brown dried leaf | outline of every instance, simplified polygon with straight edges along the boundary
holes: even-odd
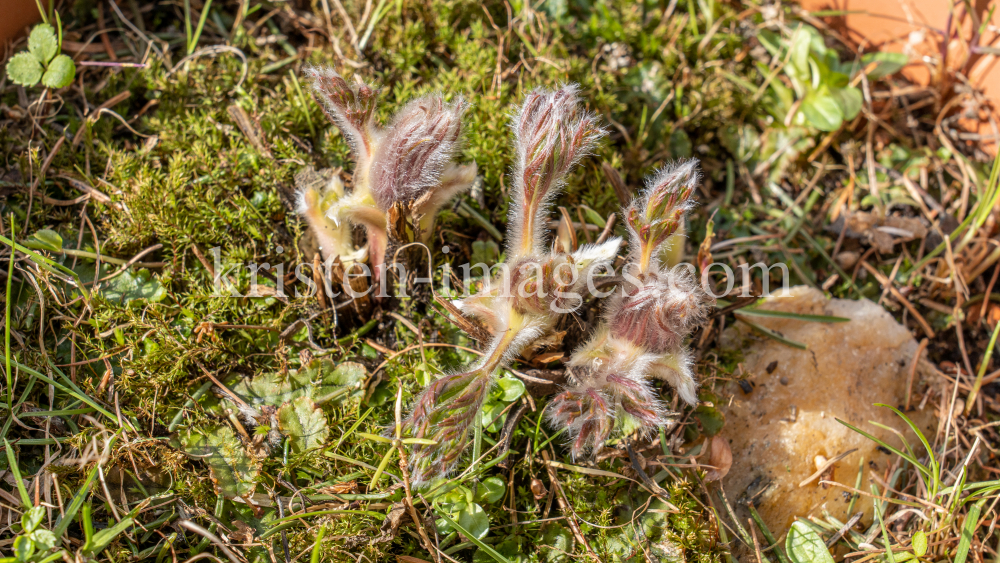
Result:
[[[706,481],[713,481],[720,480],[726,476],[730,470],[733,461],[732,454],[728,441],[719,434],[711,438],[711,448],[710,452],[709,463],[713,468],[708,471],[705,477]]]
[[[233,525],[234,531],[228,534],[231,541],[240,544],[248,544],[253,542],[254,534],[254,530],[240,520],[234,520]]]
[[[540,479],[536,478],[532,478],[530,485],[530,488],[535,500],[540,500],[548,495],[548,492],[543,483]]]

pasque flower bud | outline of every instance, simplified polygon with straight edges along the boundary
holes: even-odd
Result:
[[[469,433],[497,371],[530,344],[551,331],[561,316],[577,309],[582,303],[581,293],[590,270],[608,265],[617,252],[622,240],[615,238],[600,245],[585,246],[570,254],[547,251],[545,221],[551,200],[564,183],[566,175],[577,161],[589,152],[604,132],[596,125],[596,118],[581,109],[576,86],[565,86],[553,92],[542,88],[530,92],[513,118],[512,128],[515,136],[515,167],[508,237],[507,261],[498,276],[487,283],[479,293],[455,303],[462,312],[480,320],[494,336],[481,360],[465,372],[447,376],[430,385],[417,399],[405,426],[409,435],[436,441],[434,445],[417,445],[410,459],[414,479],[417,484],[448,473],[468,446]]]
[[[565,427],[572,438],[571,451],[575,457],[598,451],[615,430],[627,435],[633,432],[647,433],[670,423],[670,415],[653,390],[651,380],[663,379],[673,386],[684,401],[693,405],[698,399],[689,356],[683,345],[684,338],[703,320],[711,299],[698,284],[691,271],[680,266],[670,269],[661,267],[659,257],[668,238],[677,231],[685,214],[693,204],[691,198],[698,180],[697,161],[689,161],[662,169],[648,179],[646,190],[624,210],[629,235],[631,260],[623,270],[625,282],[607,304],[602,325],[591,339],[573,353],[569,365],[578,368],[578,382],[557,395],[549,406],[549,419],[556,427]]]
[[[475,163],[460,165],[453,162],[460,148],[462,118],[469,105],[461,97],[448,104],[438,95],[425,96],[407,103],[385,127],[378,126],[375,118],[378,90],[364,83],[351,84],[332,69],[311,67],[305,71],[312,80],[313,93],[322,104],[329,118],[341,131],[351,148],[355,163],[353,187],[350,193],[329,189],[323,193],[300,195],[300,211],[317,234],[324,258],[350,251],[337,241],[350,240],[350,224],[360,225],[366,229],[368,255],[374,274],[377,278],[384,262],[388,238],[387,212],[398,202],[412,203],[415,213],[422,217],[419,225],[423,243],[430,243],[434,218],[439,209],[450,199],[471,187],[476,175]]]

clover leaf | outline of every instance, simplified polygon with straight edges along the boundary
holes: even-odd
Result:
[[[55,89],[70,85],[75,77],[75,64],[69,56],[59,53],[61,42],[61,31],[57,31],[52,25],[44,23],[33,27],[28,39],[28,50],[15,55],[7,62],[7,75],[14,83],[24,86],[33,86],[41,82],[45,87]]]
[[[64,54],[60,54],[51,61],[41,80],[46,87],[55,89],[64,87],[70,85],[73,81],[75,77],[75,65],[72,59],[68,56]]]
[[[26,86],[32,86],[36,84],[41,80],[44,70],[42,66],[33,55],[27,52],[22,52],[13,56],[7,64],[7,76],[16,84]]]
[[[28,43],[29,52],[43,65],[47,65],[57,53],[59,46],[59,42],[54,29],[51,25],[42,23],[34,27],[29,36]]]

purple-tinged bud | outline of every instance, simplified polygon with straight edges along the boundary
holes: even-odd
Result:
[[[373,159],[371,173],[371,191],[377,205],[382,209],[389,209],[394,203],[414,200],[441,186],[443,173],[452,165],[452,161],[458,150],[461,131],[461,118],[469,104],[461,98],[447,105],[440,96],[427,96],[410,102],[400,110],[383,132]]]
[[[668,238],[679,230],[684,216],[693,205],[691,198],[700,178],[697,160],[692,159],[678,164],[665,167],[653,175],[647,178],[645,190],[641,196],[634,200],[624,212],[625,222],[630,235],[631,251],[637,256],[640,270],[644,272],[658,266],[658,251]]]
[[[565,428],[571,438],[571,453],[574,459],[599,451],[614,429],[614,405],[599,388],[584,382],[555,396],[548,406],[547,413],[550,423],[559,428]]]
[[[587,113],[581,108],[577,85],[567,85],[553,92],[540,87],[528,94],[514,118],[512,126],[515,134],[516,160],[514,174],[514,200],[511,206],[510,253],[513,258],[542,253],[545,231],[543,218],[547,211],[546,205],[564,183],[566,173],[583,157],[589,153],[604,134],[594,115]]]
[[[415,486],[419,486],[436,476],[446,475],[461,457],[467,448],[469,440],[469,430],[478,416],[491,383],[491,374],[482,370],[473,371],[446,376],[430,384],[415,401],[411,414],[403,423],[404,432],[408,437],[433,440],[435,444],[415,445],[409,461],[411,468],[411,477]]]
[[[378,90],[364,83],[350,84],[333,69],[324,67],[306,67],[305,72],[312,80],[312,88],[315,96],[320,102],[328,116],[340,129],[360,162],[369,160],[372,156],[375,131],[374,116],[377,105]]]
[[[704,320],[708,308],[713,301],[684,267],[679,267],[663,272],[648,272],[637,277],[641,285],[627,285],[622,288],[623,295],[616,297],[609,307],[608,323],[612,337],[625,339],[653,353],[661,353],[678,348],[689,333]]]

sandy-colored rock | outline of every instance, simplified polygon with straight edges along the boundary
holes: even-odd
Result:
[[[854,487],[862,458],[866,466],[861,489],[867,491],[869,470],[883,476],[891,460],[876,444],[836,421],[838,417],[898,447],[901,439],[868,423],[872,420],[902,430],[906,424],[888,409],[873,406],[874,402],[900,406],[904,402],[909,370],[918,346],[907,329],[896,322],[884,309],[871,301],[827,300],[818,290],[797,286],[784,297],[772,296],[762,308],[800,313],[851,318],[849,323],[824,323],[753,316],[752,321],[808,346],[807,350],[799,350],[758,333],[740,322],[723,334],[723,347],[741,351],[743,369],[751,386],[732,384],[726,387],[724,437],[730,441],[734,463],[723,482],[729,500],[746,519],[745,502],[751,498],[771,530],[781,535],[798,516],[830,514],[844,522],[851,494],[841,487],[820,485],[818,479],[800,488],[799,484],[817,471],[817,465],[853,448],[858,450],[840,461],[824,478]],[[854,512],[865,511],[864,523],[872,521],[871,503],[863,496],[855,503]],[[929,416],[915,413],[926,434],[933,434]]]

